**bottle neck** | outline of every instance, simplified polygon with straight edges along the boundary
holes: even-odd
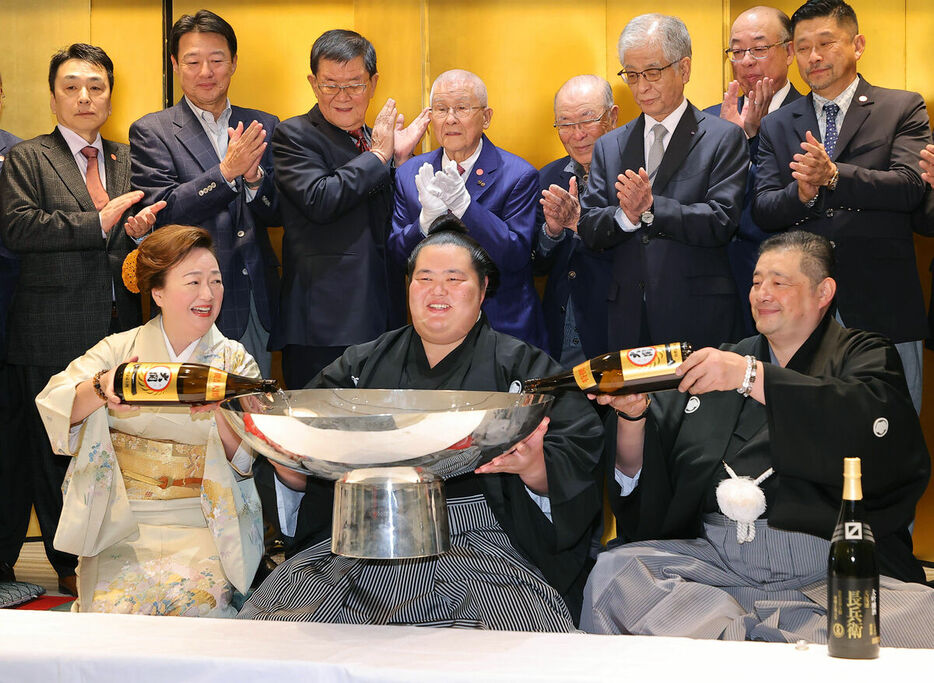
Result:
[[[861,477],[857,476],[844,476],[843,495],[843,501],[862,501]]]

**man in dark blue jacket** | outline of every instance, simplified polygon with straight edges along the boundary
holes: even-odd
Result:
[[[751,208],[755,185],[760,123],[763,117],[802,96],[788,79],[788,69],[794,58],[792,50],[790,20],[784,12],[772,7],[758,6],[741,13],[732,26],[729,45],[724,52],[730,61],[734,78],[729,84],[722,103],[704,110],[732,122],[744,129],[749,147],[750,165],[739,228],[728,248],[728,254],[737,289],[741,293],[749,291],[760,244],[768,236],[752,219]],[[754,334],[755,328],[748,307],[743,306],[746,334]]]
[[[594,252],[585,246],[576,231],[576,226],[566,228],[552,218],[547,218],[539,205],[536,222],[534,274],[548,276],[543,302],[549,353],[566,367],[603,353],[608,349],[606,297],[609,288],[611,260],[608,254]],[[547,195],[552,184],[569,191],[573,179],[574,191],[580,191],[587,182],[594,145],[598,138],[616,126],[619,108],[614,104],[611,86],[605,79],[591,75],[578,75],[565,82],[554,97],[555,127],[568,154],[548,164],[538,172],[541,191]]]

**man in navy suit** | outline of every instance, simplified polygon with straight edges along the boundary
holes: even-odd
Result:
[[[270,376],[270,353],[266,350],[278,299],[278,264],[265,228],[279,223],[271,150],[267,150],[267,141],[279,119],[260,111],[232,106],[228,98],[229,83],[237,67],[237,39],[231,26],[219,16],[205,9],[193,15],[182,15],[171,28],[170,47],[173,69],[180,79],[184,97],[173,107],[148,115],[135,122],[130,129],[133,186],[144,191],[147,202],[166,201],[168,206],[159,214],[158,226],[179,223],[203,226],[212,234],[225,288],[223,304],[216,325],[227,338],[240,340],[257,362],[264,376]]]
[[[612,250],[613,266],[608,302],[609,347],[622,348],[683,340],[698,347],[718,345],[741,336],[741,309],[725,250],[739,223],[749,157],[744,134],[737,126],[694,108],[682,94],[691,72],[691,39],[683,22],[675,17],[649,13],[632,19],[620,35],[619,52],[623,76],[643,114],[622,127],[601,137],[595,145],[588,183],[579,204],[566,193],[556,193],[554,202],[545,201],[545,215],[554,212],[559,223],[569,227],[577,221],[574,210],[580,210],[579,233],[590,248]]]
[[[927,321],[914,250],[911,215],[924,198],[924,185],[917,162],[921,151],[932,139],[924,98],[915,93],[872,86],[858,74],[857,63],[867,45],[852,8],[841,0],[811,0],[792,15],[794,49],[799,70],[811,88],[810,94],[764,118],[760,131],[759,160],[753,218],[767,231],[781,231],[795,227],[822,235],[834,243],[838,285],[837,314],[845,326],[884,334],[897,346],[916,410],[920,410],[922,382],[921,341],[927,336]]]
[[[542,348],[546,347],[544,322],[540,303],[533,284],[531,260],[539,186],[537,172],[528,162],[493,145],[483,132],[489,127],[493,111],[488,105],[485,83],[476,75],[465,70],[449,70],[435,79],[430,92],[432,128],[441,149],[415,157],[404,164],[396,174],[396,193],[389,250],[397,265],[403,264],[416,244],[423,239],[433,219],[448,211],[461,218],[474,238],[485,248],[500,269],[501,281],[496,296],[487,299],[483,306],[492,327]]]
[[[318,102],[308,113],[285,120],[273,136],[272,143],[284,223],[284,266],[280,316],[273,333],[272,348],[281,348],[286,385],[300,390],[349,346],[372,340],[388,330],[405,324],[402,272],[392,277],[386,253],[392,207],[392,173],[407,160],[428,126],[427,108],[406,128],[392,98],[388,98],[371,128],[365,125],[365,117],[379,80],[376,52],[369,40],[354,31],[335,29],[318,36],[311,49],[309,82]]]
[[[549,344],[548,352],[567,367],[607,352],[607,325],[606,294],[609,288],[611,261],[606,253],[596,253],[583,244],[574,226],[566,228],[546,218],[541,204],[537,212],[533,269],[536,275],[548,275],[543,301],[543,308]],[[540,190],[547,193],[552,184],[566,191],[573,185],[577,191],[587,183],[594,145],[598,138],[617,126],[618,108],[614,103],[610,84],[605,79],[592,75],[580,75],[569,79],[557,92],[554,103],[555,127],[568,154],[548,164],[539,171]]]
[[[784,105],[799,99],[801,95],[788,79],[788,69],[794,58],[791,42],[791,24],[787,14],[773,7],[758,6],[741,13],[732,25],[729,46],[724,52],[730,60],[734,78],[729,84],[722,103],[704,110],[743,127],[747,140],[751,160],[738,232],[727,248],[733,274],[741,299],[750,289],[759,246],[768,235],[758,227],[752,219],[751,210],[755,184],[760,122],[762,117]],[[749,306],[742,306],[745,324],[744,335],[752,335],[755,330]]]

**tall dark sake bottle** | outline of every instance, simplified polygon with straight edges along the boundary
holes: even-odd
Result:
[[[685,341],[611,352],[577,365],[571,370],[548,377],[525,380],[522,385],[522,392],[548,392],[572,389],[597,394],[627,394],[660,391],[677,387],[681,380],[674,372],[692,352],[692,346]]]
[[[216,402],[239,395],[256,392],[272,393],[279,389],[276,380],[244,377],[207,365],[192,363],[155,363],[131,362],[118,365],[114,374],[114,392],[124,403],[152,405],[199,404]]]
[[[844,482],[841,508],[831,542],[828,564],[828,649],[830,656],[849,658],[878,658],[880,644],[879,617],[879,576],[876,546],[872,532],[865,520],[862,501],[860,458],[844,458]]]

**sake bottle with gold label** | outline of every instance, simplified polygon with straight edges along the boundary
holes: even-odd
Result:
[[[526,380],[522,387],[522,392],[546,392],[573,389],[595,394],[627,394],[659,391],[676,388],[682,379],[675,375],[675,371],[692,352],[692,346],[685,341],[629,349],[608,353],[575,366],[572,370],[548,377]]]
[[[244,394],[258,392],[270,393],[279,390],[276,380],[244,377],[207,365],[191,363],[161,363],[131,362],[118,365],[114,375],[114,391],[121,401],[128,404],[163,405],[211,403]]]
[[[837,657],[866,659],[878,657],[880,644],[879,577],[877,551],[872,532],[865,520],[862,503],[860,458],[844,458],[844,484],[841,508],[831,542],[828,564],[828,595],[827,634],[829,655]]]

